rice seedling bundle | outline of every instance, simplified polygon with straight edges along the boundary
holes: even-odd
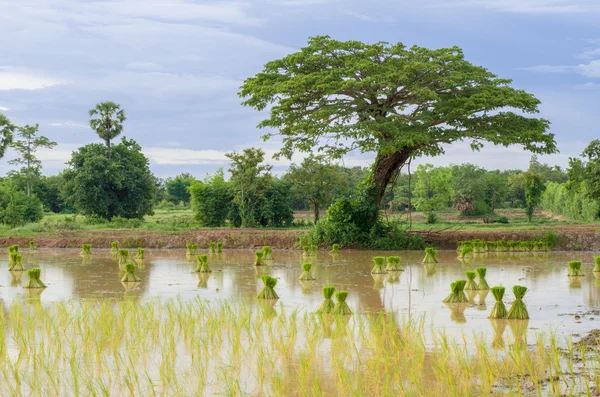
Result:
[[[481,240],[474,240],[472,244],[471,244],[473,249],[472,253],[484,253],[485,251],[485,245],[483,241]]]
[[[330,313],[333,315],[349,315],[353,314],[352,310],[349,307],[346,302],[347,297],[349,293],[346,291],[340,291],[335,293],[336,298],[337,302],[334,307]]]
[[[338,253],[340,249],[340,245],[338,244],[333,244],[330,252],[332,254]]]
[[[386,273],[386,271],[384,267],[385,258],[381,256],[373,257],[374,265],[371,271],[372,274],[379,274]]]
[[[113,241],[115,242],[111,242],[111,248],[110,252],[113,253],[118,253],[119,248],[119,244],[118,241]]]
[[[21,254],[17,252],[14,252],[10,254],[9,267],[8,269],[12,271],[24,271],[25,269],[22,263],[22,258]]]
[[[280,299],[274,289],[277,283],[277,279],[267,275],[263,275],[261,278],[264,284],[263,288],[256,298],[261,299]]]
[[[313,255],[317,255],[318,251],[318,246],[316,245],[312,245],[310,246],[311,254]]]
[[[223,243],[221,242],[217,242],[217,252],[218,254],[222,253],[223,245]]]
[[[28,271],[28,275],[29,279],[24,288],[46,288],[46,285],[41,281],[40,276],[41,272],[39,268],[33,268]]]
[[[457,246],[456,251],[459,256],[461,254],[462,248],[467,241],[457,241]]]
[[[600,256],[596,256],[595,258],[594,256],[594,261],[595,265],[593,269],[593,272],[600,272]]]
[[[434,248],[430,247],[429,247],[425,249],[425,256],[422,262],[425,263],[438,263],[437,256],[436,258],[437,252]]]
[[[471,271],[467,271],[465,274],[467,278],[467,281],[465,285],[464,290],[474,291],[478,290],[478,287],[476,282],[475,281],[476,273]]]
[[[135,259],[138,259],[143,260],[145,257],[145,249],[141,247],[138,247],[137,253],[135,257]]]
[[[505,292],[505,288],[501,286],[496,286],[491,288],[492,295],[495,297],[496,302],[490,314],[489,319],[503,319],[507,316],[507,311],[505,305],[502,300]]]
[[[527,291],[527,287],[515,285],[513,288],[513,292],[516,300],[513,303],[511,307],[506,316],[507,319],[522,320],[529,320],[529,315],[524,302],[522,300]]]
[[[474,252],[474,250],[473,246],[469,243],[465,243],[462,247],[460,255],[461,258],[465,258],[465,256]]]
[[[198,244],[192,244],[191,247],[192,254],[190,255],[194,256],[198,255]]]
[[[303,256],[310,256],[310,246],[308,245],[306,245],[302,247],[303,249]]]
[[[91,255],[92,253],[91,249],[92,245],[90,244],[82,244],[82,251],[79,253],[82,255]]]
[[[264,257],[262,258],[265,260],[273,260],[272,249],[270,246],[263,246]]]
[[[121,280],[121,282],[127,283],[134,282],[138,282],[142,280],[135,274],[135,272],[136,266],[132,263],[128,263],[126,264],[125,265],[125,269],[126,273],[125,274]]]
[[[324,301],[323,302],[317,310],[317,313],[331,313],[331,312],[335,305],[332,299],[331,299],[333,296],[335,291],[335,287],[331,286],[328,286],[323,288]]]
[[[261,266],[263,265],[263,261],[264,253],[263,251],[256,251],[255,254],[255,259],[254,266]]]
[[[488,290],[490,289],[488,284],[485,278],[487,272],[487,268],[480,267],[476,269],[476,270],[479,280],[478,285],[478,289],[481,290]]]
[[[118,264],[120,265],[124,265],[128,263],[129,263],[129,261],[128,250],[124,249],[120,249],[118,252],[119,257],[118,258]]]
[[[35,251],[37,247],[36,246],[34,241],[29,241],[29,249],[31,252]]]
[[[315,279],[311,272],[312,264],[310,263],[305,263],[302,265],[303,271],[299,279],[304,281],[315,280]]]
[[[583,272],[581,270],[582,262],[580,261],[570,261],[572,262],[568,262],[569,269],[568,276],[573,277],[577,277],[584,276]]]
[[[209,245],[209,253],[212,254],[216,253],[215,246],[216,248],[216,243],[214,242],[210,242]]]
[[[193,244],[189,243],[186,243],[186,254],[187,256],[191,256],[192,254],[192,250]]]
[[[206,255],[201,255],[197,256],[197,265],[196,272],[201,273],[208,273],[212,272],[212,271],[209,266],[208,261],[208,256]]]
[[[467,281],[463,280],[457,280],[451,284],[451,293],[445,298],[443,302],[448,303],[467,303],[468,299],[464,291],[465,286]]]
[[[514,240],[510,240],[508,241],[507,242],[507,247],[509,252],[514,252],[517,244]]]
[[[488,241],[485,243],[486,247],[486,251],[491,252],[495,252],[497,247],[496,246],[496,242],[494,241]]]
[[[400,264],[400,257],[398,256],[389,256],[391,257],[387,257],[387,262],[386,271],[404,271],[403,267]]]
[[[506,241],[502,240],[498,240],[496,243],[496,252],[504,252],[508,251],[508,249]]]
[[[15,252],[19,252],[19,246],[16,244],[7,247],[8,251],[9,254]]]

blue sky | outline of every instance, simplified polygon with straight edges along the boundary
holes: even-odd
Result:
[[[124,135],[139,142],[150,159],[153,172],[162,178],[188,171],[199,177],[227,164],[226,152],[252,146],[263,147],[269,156],[277,150],[278,142],[262,142],[255,126],[264,115],[241,106],[236,93],[243,80],[259,71],[264,63],[301,48],[309,36],[326,34],[341,40],[384,41],[433,47],[461,46],[470,61],[484,66],[500,76],[513,79],[515,87],[526,89],[542,100],[541,115],[551,121],[561,154],[541,157],[542,161],[565,166],[569,156],[577,156],[591,139],[598,137],[600,86],[600,0],[399,0],[377,1],[336,0],[172,1],[140,0],[101,1],[57,0],[0,0],[0,111],[18,125],[40,123],[40,132],[59,143],[55,149],[40,153],[46,174],[61,170],[75,147],[99,140],[88,128],[88,112],[98,101],[113,100],[123,105],[128,115]],[[465,143],[450,147],[444,156],[419,160],[436,164],[471,162],[490,168],[524,168],[530,156],[519,148],[488,148],[473,154]],[[352,153],[344,161],[346,165],[368,165],[373,155]],[[269,160],[280,173],[290,162]],[[9,155],[0,161],[0,173],[7,172]]]

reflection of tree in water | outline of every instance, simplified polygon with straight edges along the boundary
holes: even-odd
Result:
[[[525,348],[527,345],[527,332],[529,320],[507,320],[512,333],[514,341],[512,346],[516,348]]]
[[[466,318],[464,313],[468,305],[467,303],[449,303],[445,302],[444,304],[450,309],[451,313],[451,321],[458,323],[466,323]]]
[[[492,342],[492,347],[497,349],[501,349],[505,347],[504,338],[504,333],[507,326],[507,320],[501,319],[490,319],[490,322],[494,331],[494,338]]]
[[[489,293],[489,290],[479,290],[478,293],[478,302],[477,309],[480,310],[487,310],[486,299]]]

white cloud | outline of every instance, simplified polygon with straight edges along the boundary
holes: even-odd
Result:
[[[600,84],[598,83],[594,83],[588,82],[586,83],[573,86],[578,89],[587,90],[595,90],[600,89]]]
[[[434,0],[443,6],[457,6],[489,9],[501,12],[541,14],[579,14],[600,12],[600,6],[596,0],[462,0],[444,1]]]
[[[9,109],[9,108],[4,106],[0,106],[0,111],[8,111]]]
[[[596,48],[596,49],[587,50],[583,52],[577,56],[578,58],[587,59],[591,59],[600,58],[600,48]]]
[[[533,72],[546,73],[568,73],[573,71],[577,68],[575,66],[563,65],[538,65],[536,66],[518,68],[515,70],[520,70]]]
[[[20,89],[25,90],[37,90],[46,88],[61,84],[61,81],[54,79],[33,74],[27,72],[9,71],[0,71],[0,91],[5,90],[16,90]]]
[[[586,77],[593,78],[600,78],[600,60],[594,60],[586,64],[582,64],[578,65],[577,70],[578,68],[579,73]]]
[[[68,121],[57,121],[49,123],[48,122],[48,126],[55,127],[77,128],[90,128],[87,124],[70,121],[66,120]]]

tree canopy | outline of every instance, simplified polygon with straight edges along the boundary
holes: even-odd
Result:
[[[467,140],[473,149],[480,149],[484,142],[505,146],[518,144],[535,153],[551,153],[556,151],[554,135],[548,132],[548,120],[527,116],[537,113],[540,101],[531,94],[511,87],[511,80],[500,78],[483,67],[468,62],[459,47],[433,49],[382,42],[368,44],[357,41],[337,41],[325,35],[309,38],[308,46],[281,59],[268,62],[262,71],[244,81],[239,93],[244,100],[243,104],[258,110],[269,109],[269,116],[257,125],[267,130],[264,140],[280,134],[284,144],[279,154],[290,158],[295,151],[312,152],[316,150],[332,157],[340,157],[353,150],[377,153],[370,182],[374,192],[368,198],[379,204],[389,182],[412,156],[437,155],[444,152],[444,144]]]
[[[123,132],[123,124],[126,119],[124,110],[117,103],[109,101],[99,103],[92,109],[88,112],[91,118],[89,123],[90,127],[97,133],[100,138],[104,140],[106,145],[110,153],[111,141]]]
[[[0,113],[0,158],[4,157],[7,148],[12,142],[13,138],[13,134],[16,128],[10,121],[7,117]]]

